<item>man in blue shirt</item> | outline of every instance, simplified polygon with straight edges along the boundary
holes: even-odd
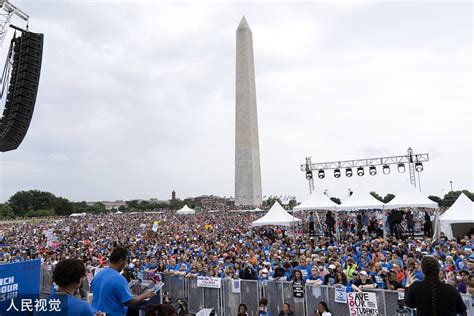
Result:
[[[128,306],[143,302],[144,300],[154,296],[154,292],[150,291],[144,293],[138,296],[133,297],[128,287],[128,284],[124,276],[120,274],[127,264],[126,258],[127,260],[128,251],[122,247],[117,247],[112,252],[109,259],[109,267],[97,273],[93,280],[91,285],[93,294],[93,300],[92,304],[95,309],[106,313],[107,316],[125,316],[127,312]]]

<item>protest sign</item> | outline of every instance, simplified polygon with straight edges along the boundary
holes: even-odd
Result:
[[[347,294],[348,303],[349,311],[351,316],[370,315],[379,315],[378,310],[376,297],[376,293],[362,292],[353,292]]]
[[[241,292],[241,288],[240,279],[233,279],[232,282],[232,293],[239,293]]]
[[[344,287],[336,287],[335,290],[335,302],[338,303],[347,303],[347,297],[346,288]]]

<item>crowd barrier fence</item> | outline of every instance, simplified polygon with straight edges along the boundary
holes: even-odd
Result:
[[[189,313],[196,313],[205,308],[213,308],[218,316],[224,316],[237,314],[239,304],[244,303],[247,307],[250,315],[257,310],[259,301],[263,296],[269,300],[268,305],[272,315],[278,315],[284,303],[289,303],[295,315],[308,316],[313,316],[321,301],[326,302],[333,315],[349,315],[349,309],[348,304],[335,302],[336,287],[320,285],[305,285],[304,298],[295,298],[293,294],[292,282],[286,281],[275,281],[261,282],[254,280],[240,280],[240,291],[235,291],[233,285],[234,279],[221,279],[221,288],[213,288],[197,287],[197,278],[188,278],[181,276],[162,274],[163,293],[167,292],[171,300],[185,297],[188,303]],[[396,315],[399,307],[399,292],[377,289],[369,289],[365,291],[375,293],[380,316],[389,316]],[[41,273],[41,290],[43,294],[50,293],[52,277],[51,272],[43,269]],[[474,315],[473,302],[472,296],[468,294],[461,294],[468,308],[467,315]],[[86,293],[90,291],[86,281],[82,289]]]

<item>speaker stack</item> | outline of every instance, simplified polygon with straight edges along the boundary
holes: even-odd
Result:
[[[25,31],[20,36],[12,39],[13,50],[11,75],[4,109],[3,116],[0,120],[0,153],[17,149],[25,137],[31,121],[35,105],[39,83],[43,50],[43,34],[29,32]]]

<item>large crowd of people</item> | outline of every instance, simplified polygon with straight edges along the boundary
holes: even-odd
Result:
[[[91,283],[95,272],[108,266],[112,250],[118,246],[125,246],[128,251],[124,275],[128,278],[148,279],[158,274],[180,275],[189,278],[204,276],[258,280],[262,282],[273,282],[278,280],[346,287],[348,291],[361,291],[367,288],[375,288],[396,290],[406,286],[411,274],[415,280],[423,280],[421,262],[423,257],[430,254],[439,264],[439,279],[444,283],[453,285],[459,292],[474,295],[474,234],[460,239],[449,240],[444,236],[434,241],[422,233],[426,227],[428,213],[387,214],[389,217],[402,215],[402,220],[394,224],[388,223],[389,236],[383,240],[383,227],[380,214],[373,212],[346,213],[335,218],[326,212],[295,214],[305,221],[295,228],[267,226],[251,228],[251,223],[263,213],[239,213],[235,212],[205,213],[194,215],[177,215],[171,211],[160,214],[122,214],[90,215],[78,218],[64,217],[42,222],[7,223],[0,225],[0,261],[13,262],[41,258],[44,269],[52,271],[58,263],[67,259],[78,259],[86,266],[88,279]]]

